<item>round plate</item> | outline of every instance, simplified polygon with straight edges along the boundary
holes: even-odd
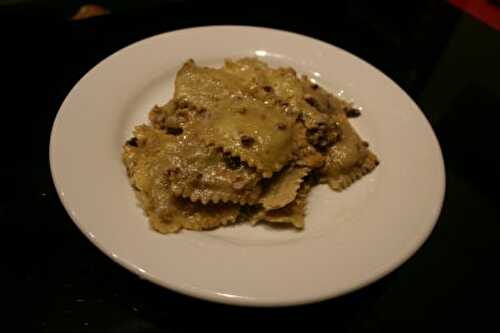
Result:
[[[398,267],[418,249],[431,232],[441,209],[445,188],[444,165],[438,142],[429,124],[415,103],[389,78],[366,62],[339,48],[311,38],[287,32],[262,28],[235,26],[216,26],[180,30],[151,37],[120,50],[97,65],[78,82],[63,102],[53,126],[50,145],[50,164],[57,191],[66,209],[81,231],[103,252],[131,271],[162,286],[196,297],[224,303],[258,306],[279,306],[313,302],[337,296],[369,284]],[[147,114],[153,105],[164,103],[172,97],[175,74],[185,60],[192,58],[202,65],[222,65],[223,59],[256,56],[274,66],[291,66],[342,97],[354,101],[363,111],[362,117],[351,121],[382,161],[378,168],[345,191],[336,193],[323,186],[317,186],[309,197],[304,231],[241,224],[204,232],[183,231],[176,234],[164,235],[154,232],[137,204],[121,161],[121,147],[135,125],[146,122]]]

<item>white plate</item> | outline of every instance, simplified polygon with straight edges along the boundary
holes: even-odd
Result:
[[[418,249],[431,232],[441,209],[445,187],[444,166],[438,142],[429,124],[415,103],[396,84],[375,68],[344,50],[311,38],[287,32],[261,28],[234,26],[215,26],[180,30],[152,37],[120,50],[97,65],[78,82],[63,102],[53,126],[50,147],[51,170],[61,200],[75,223],[94,244],[117,262],[142,277],[179,292],[208,300],[239,305],[276,306],[313,302],[341,295],[371,283],[398,267]],[[291,66],[363,108],[363,115],[352,122],[379,156],[381,163],[377,169],[342,193],[331,192],[326,186],[319,186],[310,194],[305,231],[273,229],[263,226],[236,225],[208,232],[183,231],[172,235],[162,235],[152,231],[130,188],[120,157],[122,143],[130,137],[133,126],[146,121],[151,106],[165,102],[172,96],[174,75],[185,60],[191,58],[204,65],[220,65],[224,58],[236,58],[244,56],[259,56],[272,65]]]

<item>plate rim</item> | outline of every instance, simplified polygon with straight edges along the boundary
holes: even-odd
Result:
[[[370,63],[345,49],[310,36],[290,31],[260,26],[244,25],[203,25],[168,31],[150,36],[127,45],[110,54],[100,61],[90,69],[75,83],[62,102],[54,119],[51,130],[49,146],[49,159],[51,175],[59,199],[73,222],[92,244],[98,248],[101,252],[126,269],[142,278],[168,289],[192,297],[224,304],[244,306],[272,307],[281,306],[292,306],[318,302],[342,296],[365,287],[385,277],[409,260],[422,246],[428,239],[438,222],[444,202],[446,190],[446,170],[441,147],[436,135],[428,119],[420,108],[407,92],[388,76]],[[295,299],[280,300],[274,299],[243,297],[231,295],[230,296],[201,288],[167,282],[156,276],[140,269],[133,263],[124,258],[115,255],[96,237],[89,233],[71,208],[68,201],[61,192],[62,187],[58,180],[54,157],[56,153],[54,144],[64,111],[63,107],[73,91],[77,90],[81,82],[115,56],[133,47],[138,47],[142,44],[167,35],[197,30],[204,32],[213,29],[245,29],[277,32],[290,35],[334,48],[363,63],[382,76],[398,89],[412,105],[430,131],[432,140],[438,152],[440,168],[439,200],[433,213],[433,221],[410,248],[408,252],[399,254],[398,259],[383,269],[373,274],[369,279],[338,292],[325,292],[322,296],[302,297]]]

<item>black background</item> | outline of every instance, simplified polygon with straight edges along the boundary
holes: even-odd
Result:
[[[498,268],[500,260],[500,228],[496,196],[498,177],[498,113],[500,109],[500,40],[498,32],[444,2],[432,1],[408,2],[401,4],[355,1],[338,3],[329,9],[318,3],[285,6],[244,2],[199,4],[187,1],[99,1],[111,10],[111,15],[74,22],[69,20],[81,1],[26,1],[0,7],[2,82],[2,156],[0,165],[3,183],[0,193],[0,219],[2,230],[4,317],[3,325],[43,332],[188,332],[211,330],[226,332],[276,329],[293,331],[304,325],[308,330],[355,331],[420,331],[435,328],[447,329],[471,325],[476,330],[490,323],[498,313]],[[77,80],[102,59],[126,45],[151,35],[181,28],[211,24],[247,24],[285,29],[318,38],[346,49],[373,64],[397,82],[419,104],[434,128],[442,146],[447,171],[447,192],[442,213],[434,232],[418,253],[397,270],[373,285],[343,297],[312,305],[275,309],[238,308],[200,301],[163,289],[140,279],[113,262],[92,245],[76,228],[58,200],[50,175],[48,149],[51,126],[60,104]]]

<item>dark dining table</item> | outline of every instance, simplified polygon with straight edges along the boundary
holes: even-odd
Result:
[[[278,329],[282,332],[298,330],[344,332],[426,331],[432,329],[471,328],[479,332],[490,325],[498,329],[500,245],[497,192],[499,170],[498,155],[498,114],[500,110],[500,33],[491,24],[446,1],[418,1],[392,3],[376,1],[345,1],[328,6],[319,2],[279,5],[268,2],[231,3],[182,1],[93,1],[106,7],[110,14],[79,20],[70,19],[83,1],[27,1],[18,3],[7,1],[0,4],[3,138],[1,172],[3,176],[0,207],[2,262],[3,326],[35,332],[252,332]],[[373,284],[341,297],[313,304],[279,308],[257,308],[223,305],[188,297],[141,279],[114,262],[88,241],[75,225],[61,204],[51,177],[48,150],[52,123],[64,98],[80,78],[101,60],[127,45],[153,35],[187,27],[221,24],[253,25],[287,30],[313,37],[343,48],[374,65],[391,78],[416,101],[433,127],[442,148],[446,169],[446,194],[441,214],[431,235],[417,253],[396,270]],[[486,1],[492,12],[498,9],[495,1]]]

